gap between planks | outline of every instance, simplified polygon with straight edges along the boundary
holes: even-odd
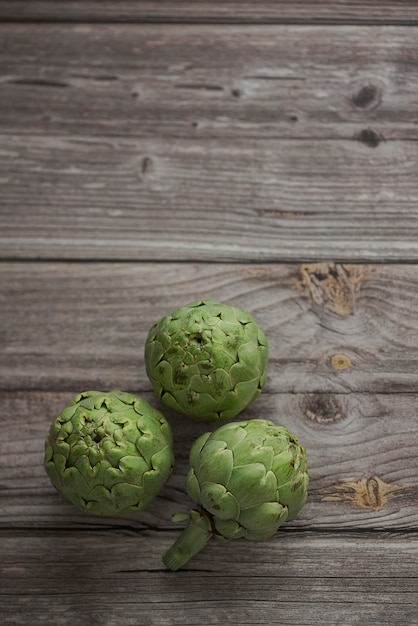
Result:
[[[38,1],[6,0],[0,3],[0,20],[6,22],[16,21],[33,23],[42,22],[85,23],[132,23],[211,24],[298,24],[302,25],[325,24],[332,26],[344,24],[363,25],[399,24],[407,26],[418,22],[414,2],[394,2],[390,0],[356,3],[338,0],[314,2],[230,2],[157,2],[118,2],[116,8],[112,2],[60,2],[56,7],[53,2]]]

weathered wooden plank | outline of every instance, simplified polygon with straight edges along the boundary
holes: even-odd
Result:
[[[418,291],[416,267],[412,265],[374,266],[321,264],[301,265],[257,265],[165,263],[130,264],[126,263],[3,263],[0,267],[0,293],[2,304],[2,339],[1,388],[5,390],[28,389],[50,391],[72,390],[81,387],[118,387],[143,390],[150,389],[144,368],[143,348],[149,328],[156,319],[183,304],[206,297],[241,306],[252,312],[267,335],[270,345],[269,390],[292,393],[409,392],[418,386]]]
[[[217,298],[250,309],[266,333],[270,344],[269,378],[262,394],[246,412],[245,417],[267,417],[288,426],[300,436],[309,453],[312,480],[310,500],[302,515],[291,523],[302,528],[417,528],[416,388],[417,320],[417,282],[415,266],[346,266],[320,264],[303,266],[194,264],[129,264],[5,263],[1,265],[2,347],[3,360],[0,367],[3,409],[1,450],[3,495],[1,525],[17,527],[109,525],[109,521],[87,518],[57,496],[42,468],[43,442],[50,422],[75,393],[90,388],[131,390],[156,403],[144,369],[143,346],[148,329],[156,318],[183,303],[203,297]],[[132,519],[111,520],[116,526],[171,528],[171,512],[188,506],[184,493],[188,451],[194,438],[214,425],[190,422],[170,414],[176,434],[177,468],[162,496],[151,509]]]
[[[298,435],[307,450],[311,482],[308,502],[301,513],[286,527],[305,529],[418,529],[418,488],[416,482],[418,467],[416,448],[418,429],[416,422],[417,394],[372,394],[278,393],[267,389],[238,419],[265,418],[286,426]],[[54,418],[83,387],[67,393],[49,392],[1,392],[0,397],[2,408],[2,428],[0,482],[4,487],[0,494],[0,528],[125,528],[133,530],[177,528],[170,520],[173,513],[179,511],[186,513],[193,504],[183,490],[188,469],[188,456],[192,443],[201,433],[216,429],[217,424],[191,421],[175,414],[161,405],[150,391],[133,390],[166,414],[172,426],[174,436],[176,462],[173,474],[155,502],[146,511],[116,518],[104,518],[84,515],[55,492],[43,468],[44,441]]]
[[[242,0],[218,0],[206,1],[200,0],[176,2],[164,1],[153,2],[137,0],[113,2],[109,0],[100,1],[90,0],[75,1],[63,0],[1,0],[0,5],[0,20],[26,20],[84,22],[88,21],[99,22],[172,22],[195,23],[209,22],[220,23],[245,23],[250,22],[265,23],[383,23],[408,24],[418,21],[416,3],[412,0],[369,0],[356,2],[344,0],[294,0],[290,2],[277,0],[273,2],[254,2]]]
[[[416,70],[417,28],[343,26],[336,28],[321,26],[253,26],[107,25],[5,24],[0,29],[2,64],[0,82],[0,129],[6,132],[138,136],[159,137],[210,137],[235,138],[240,137],[359,138],[372,148],[385,139],[417,139],[418,74]]]
[[[360,616],[364,623],[382,626],[411,626],[418,620],[416,576],[418,544],[416,535],[361,534],[316,534],[287,532],[268,542],[251,543],[239,541],[227,544],[214,542],[190,562],[186,569],[175,573],[166,572],[161,565],[161,555],[175,538],[176,533],[126,533],[108,532],[49,533],[29,534],[2,533],[2,580],[0,600],[4,624],[26,624],[29,610],[32,624],[79,625],[87,623],[114,626],[118,624],[193,625],[200,623],[245,625],[286,624],[298,626],[313,626],[335,624],[358,625]]]
[[[418,260],[418,184],[416,174],[418,143],[414,141],[381,142],[375,149],[362,142],[337,140],[220,140],[204,138],[170,140],[157,138],[136,139],[71,137],[10,136],[2,134],[0,139],[0,256],[4,259],[25,258],[195,260],[283,261],[318,260]]]

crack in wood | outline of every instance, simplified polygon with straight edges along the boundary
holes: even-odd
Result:
[[[202,84],[199,83],[195,84],[175,84],[173,88],[180,89],[200,90],[207,91],[223,91],[224,89],[222,86],[218,85],[206,84]]]
[[[292,75],[287,76],[283,75],[284,76],[276,75],[246,75],[242,78],[245,80],[261,80],[284,81],[305,81],[306,79],[305,77],[297,76],[290,76]]]
[[[68,83],[61,81],[56,80],[23,78],[10,79],[6,81],[9,84],[13,84],[26,86],[33,87],[31,86],[40,87],[47,87],[62,88],[66,88],[70,86]]]

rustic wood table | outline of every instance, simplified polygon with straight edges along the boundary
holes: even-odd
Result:
[[[415,0],[227,2],[64,1],[0,1],[0,183],[1,265],[0,611],[2,624],[105,625],[365,625],[418,625],[418,274],[418,5]],[[178,306],[202,298],[212,298],[248,309],[264,330],[270,342],[269,376],[263,393],[240,417],[264,417],[289,427],[307,448],[311,480],[308,502],[300,514],[267,542],[212,542],[177,574],[167,571],[160,558],[185,526],[170,519],[174,511],[187,512],[191,503],[184,490],[191,442],[214,424],[190,421],[166,410],[175,435],[176,469],[156,501],[143,513],[111,518],[83,514],[54,490],[43,468],[44,441],[51,421],[78,391],[121,389],[138,394],[161,409],[145,373],[143,345],[152,321]]]

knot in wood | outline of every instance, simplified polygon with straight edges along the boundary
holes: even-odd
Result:
[[[240,98],[242,94],[242,93],[241,89],[237,88],[233,88],[231,91],[232,96],[235,98]]]
[[[381,97],[378,89],[375,85],[371,84],[365,84],[356,92],[352,95],[351,100],[354,106],[358,108],[364,109],[368,109],[376,107],[381,101]]]
[[[303,264],[300,268],[300,284],[310,295],[313,302],[318,305],[322,305],[325,308],[342,317],[348,316],[354,312],[356,300],[359,290],[360,282],[369,274],[369,270],[367,266],[342,265],[333,263],[320,263],[316,264]]]
[[[141,167],[141,171],[142,175],[148,175],[154,172],[154,162],[152,158],[148,156],[147,156],[142,159]]]
[[[358,141],[372,148],[376,148],[381,142],[384,139],[382,135],[372,129],[368,128],[360,131],[357,137]]]
[[[391,485],[382,481],[377,475],[362,478],[356,481],[347,481],[327,488],[324,493],[323,501],[339,501],[352,503],[362,508],[369,509],[377,511],[383,508],[391,498],[399,496],[406,488],[400,485]]]
[[[326,424],[336,422],[344,418],[343,410],[339,400],[327,393],[320,393],[316,394],[307,394],[303,400],[303,411],[308,419],[319,424]]]
[[[366,81],[363,79],[357,81],[353,84],[351,84],[348,98],[350,105],[360,112],[361,111],[369,111],[379,106],[382,101],[383,88],[384,86],[382,82],[374,78]]]
[[[361,505],[362,506],[378,510],[383,507],[385,501],[383,493],[384,493],[380,485],[385,486],[385,483],[379,480],[378,477],[373,476],[368,478],[364,480],[364,484],[362,485],[362,489],[357,491],[358,497],[362,500]]]
[[[349,357],[343,354],[335,354],[331,359],[331,366],[336,370],[344,370],[351,366],[353,364],[352,363]]]

